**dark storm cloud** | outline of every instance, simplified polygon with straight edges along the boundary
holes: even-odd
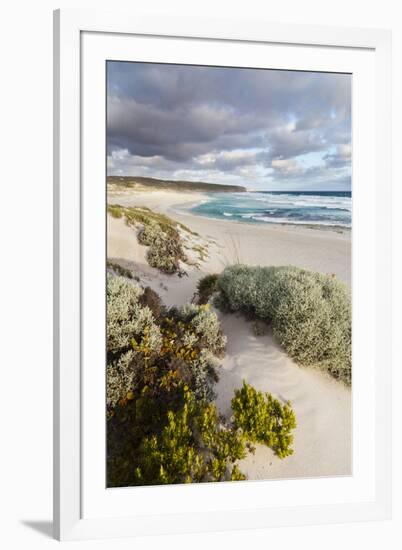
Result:
[[[130,173],[136,176],[136,170],[151,175],[153,169],[161,178],[166,170],[173,177],[178,170],[193,173],[211,177],[215,174],[228,178],[248,167],[263,176],[283,174],[274,160],[291,160],[304,155],[321,152],[328,168],[344,170],[350,162],[338,147],[347,147],[350,141],[350,79],[348,75],[250,69],[237,69],[116,62],[108,62],[108,146],[110,173]],[[125,151],[119,160],[118,151]]]
[[[222,105],[210,105],[206,103],[191,105],[179,105],[174,109],[163,108],[150,104],[142,104],[133,99],[123,99],[110,97],[108,107],[108,139],[111,150],[118,148],[127,148],[131,153],[146,156],[160,155],[175,160],[187,160],[196,155],[204,153],[212,149],[231,149],[240,145],[244,146],[244,136],[247,135],[247,146],[253,146],[263,143],[262,136],[257,136],[266,126],[252,113],[236,113],[233,108]]]

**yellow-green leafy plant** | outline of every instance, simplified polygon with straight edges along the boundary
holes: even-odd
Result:
[[[233,429],[226,429],[220,424],[216,407],[212,404],[202,401],[198,401],[190,390],[185,387],[183,407],[178,412],[168,411],[167,416],[167,422],[160,434],[144,438],[139,451],[141,457],[139,465],[135,469],[135,482],[141,484],[161,484],[184,483],[207,481],[221,481],[231,479],[233,474],[234,479],[245,479],[237,466],[233,472],[234,462],[245,457],[246,451],[243,436]]]
[[[275,398],[269,393],[265,393],[258,391],[244,380],[242,387],[235,391],[235,395],[231,403],[233,412],[235,428],[242,430],[246,439],[252,442],[265,444],[272,449],[279,458],[284,458],[294,453],[291,447],[293,441],[293,431],[296,427],[296,418],[290,403],[281,404],[279,400]]]

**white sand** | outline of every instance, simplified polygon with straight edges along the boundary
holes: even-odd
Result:
[[[256,337],[252,330],[252,323],[245,321],[240,315],[220,316],[223,331],[228,337],[227,353],[222,363],[221,377],[216,389],[218,409],[230,417],[230,403],[235,389],[241,387],[243,378],[260,391],[268,391],[284,402],[290,399],[297,418],[297,427],[295,431],[294,454],[283,460],[278,459],[268,447],[257,445],[256,455],[250,455],[240,463],[240,468],[252,479],[311,477],[351,474],[351,400],[350,390],[340,383],[318,371],[299,367],[283,352],[270,334]]]
[[[261,391],[269,391],[283,401],[291,400],[296,414],[298,425],[295,431],[294,455],[282,460],[275,457],[270,449],[259,445],[255,454],[247,457],[240,466],[250,479],[287,478],[344,475],[351,475],[351,390],[321,372],[299,367],[289,359],[270,335],[255,337],[251,329],[251,324],[239,316],[219,314],[223,330],[228,338],[227,354],[222,362],[221,377],[217,387],[217,404],[222,413],[230,414],[230,403],[234,389],[240,387],[244,378]],[[108,217],[108,259],[131,269],[140,277],[142,283],[150,286],[158,292],[167,305],[179,305],[192,300],[197,280],[207,273],[220,272],[225,266],[238,261],[252,265],[293,265],[327,273],[333,273],[350,285],[350,257],[351,253],[350,232],[338,233],[334,231],[290,226],[268,226],[237,223],[232,221],[207,219],[192,214],[185,208],[204,199],[201,193],[147,192],[140,193],[126,192],[108,196],[109,203],[130,206],[147,206],[153,210],[166,213],[200,234],[208,242],[210,257],[198,268],[188,268],[188,277],[164,275],[146,263],[146,248],[138,244],[135,231],[125,225],[124,220]]]

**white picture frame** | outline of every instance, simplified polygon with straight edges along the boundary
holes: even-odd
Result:
[[[390,139],[391,134],[390,81],[391,37],[388,31],[275,24],[259,21],[253,23],[209,18],[159,18],[96,11],[62,10],[54,14],[54,101],[55,119],[54,150],[54,278],[55,282],[54,321],[54,536],[60,540],[235,529],[372,520],[389,518],[391,513],[391,191]],[[354,397],[355,457],[353,476],[345,480],[308,480],[222,484],[218,495],[216,485],[134,488],[108,491],[102,483],[103,454],[95,465],[104,441],[104,434],[98,422],[104,407],[101,382],[94,392],[88,390],[96,359],[96,330],[103,331],[90,304],[100,303],[104,308],[104,280],[96,275],[104,262],[104,189],[96,185],[105,178],[104,165],[98,162],[104,146],[104,117],[100,119],[104,90],[96,94],[106,59],[121,59],[125,52],[128,60],[162,60],[161,41],[171,44],[170,61],[186,62],[174,48],[175,42],[187,42],[186,55],[199,64],[214,54],[221,64],[229,63],[230,49],[247,62],[248,49],[267,47],[286,67],[288,52],[293,54],[292,66],[314,70],[346,70],[356,74],[353,103],[356,107],[353,122],[354,177],[368,182],[364,193],[354,190],[353,267],[353,329],[357,334],[352,353],[367,366],[367,376],[355,377],[359,390]],[[141,59],[132,58],[136,51],[141,51]],[[104,352],[99,344],[99,361]],[[269,488],[271,500],[265,498]]]

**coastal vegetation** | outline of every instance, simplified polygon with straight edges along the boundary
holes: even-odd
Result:
[[[126,207],[116,204],[108,206],[107,211],[113,218],[123,218],[128,226],[136,230],[138,243],[148,247],[147,258],[149,265],[165,273],[182,275],[186,274],[181,264],[193,264],[186,251],[193,251],[202,262],[205,258],[207,253],[207,246],[198,242],[199,236],[185,225],[173,220],[169,216],[155,212],[146,207]]]
[[[281,267],[253,267],[242,265],[234,265],[225,269],[218,279],[217,284],[218,291],[215,300],[216,305],[225,311],[235,312],[239,311],[265,321],[272,325],[274,334],[289,356],[301,365],[318,367],[350,386],[351,380],[351,301],[350,292],[346,285],[331,275],[327,275],[291,266]]]
[[[137,237],[139,243],[149,247],[147,254],[147,260],[150,266],[154,267],[164,272],[172,274],[180,271],[180,261],[186,262],[186,258],[178,231],[174,230],[164,231],[158,223],[143,224],[142,228],[138,233]]]
[[[297,424],[290,403],[282,404],[269,394],[263,394],[245,383],[241,390],[236,391],[232,401],[233,418],[222,417],[213,401],[215,397],[214,387],[219,378],[220,360],[225,354],[226,338],[221,329],[217,316],[209,304],[188,304],[175,308],[166,308],[157,293],[148,287],[144,288],[133,280],[108,273],[107,280],[107,477],[109,487],[120,486],[235,480],[246,479],[238,464],[253,448],[252,443],[261,443],[268,446],[282,459],[291,453],[292,431]]]
[[[196,291],[194,297],[195,301],[199,304],[206,304],[210,299],[214,293],[217,289],[217,285],[219,277],[219,274],[209,274],[198,280],[196,287]]]
[[[128,269],[116,262],[114,262],[107,260],[107,268],[112,271],[117,275],[120,275],[127,278],[132,279],[134,278],[133,273]]]
[[[174,220],[165,214],[156,212],[145,206],[137,207],[127,207],[116,204],[112,205],[108,204],[107,210],[109,214],[116,218],[124,218],[128,226],[134,227],[138,224],[148,225],[157,224],[164,233],[173,234],[178,228],[183,230],[192,235],[196,235],[198,234],[185,225],[179,222]]]
[[[164,180],[146,177],[134,177],[128,176],[124,177],[116,176],[108,176],[107,183],[111,188],[119,188],[134,190],[162,190],[166,191],[193,192],[207,192],[212,193],[217,192],[221,193],[230,192],[247,192],[246,188],[242,186],[222,184],[213,184],[204,182],[200,182],[168,180]]]
[[[281,459],[294,453],[291,447],[293,440],[292,432],[296,427],[296,418],[289,402],[282,405],[279,400],[274,398],[271,394],[258,391],[243,380],[243,385],[241,389],[235,391],[235,396],[232,400],[232,408],[234,415],[234,424],[237,428],[242,430],[245,436],[249,441],[261,443],[269,446]]]

